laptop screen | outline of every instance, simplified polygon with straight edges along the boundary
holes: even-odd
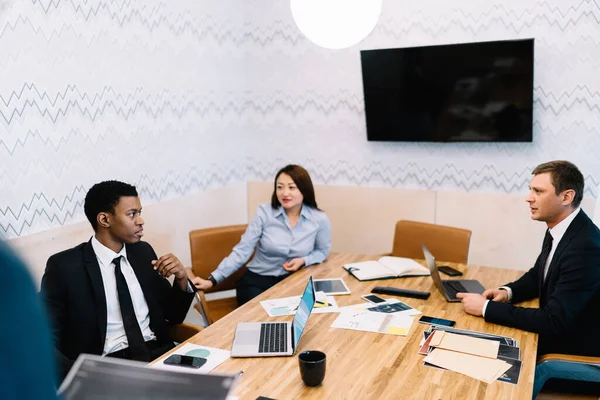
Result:
[[[445,296],[445,291],[443,287],[441,278],[438,271],[434,256],[431,253],[423,243],[421,245],[425,257],[426,263],[431,272],[431,276],[436,286],[441,293]]]
[[[293,323],[294,341],[293,345],[295,351],[303,331],[305,327],[309,316],[314,306],[316,300],[315,295],[312,276],[310,278],[303,294],[301,298],[300,303],[294,317]]]

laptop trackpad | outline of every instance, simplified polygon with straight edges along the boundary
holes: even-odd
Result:
[[[465,281],[461,281],[466,290],[467,289],[468,293],[475,293],[482,294],[485,290],[485,289],[478,281],[474,280],[463,280]]]
[[[250,346],[254,345],[254,346],[258,345],[260,338],[260,324],[256,324],[258,325],[258,329],[237,329],[235,337],[235,344],[243,346],[250,345]]]

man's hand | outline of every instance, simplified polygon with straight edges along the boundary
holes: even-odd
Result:
[[[497,302],[507,302],[509,301],[508,296],[508,292],[507,290],[495,288],[496,289],[487,289],[483,294],[483,296],[487,299]]]
[[[187,283],[187,275],[183,266],[178,259],[178,258],[171,253],[162,256],[157,260],[153,260],[152,264],[157,272],[163,277],[168,278],[173,274],[177,280],[185,279]]]
[[[209,289],[214,286],[213,285],[212,281],[203,279],[199,277],[196,277],[191,279],[191,281],[197,289],[201,290],[205,290]]]
[[[464,307],[465,312],[472,315],[480,317],[482,316],[483,308],[484,304],[488,299],[482,295],[474,293],[457,293],[456,297],[461,300]]]
[[[282,265],[285,270],[289,272],[294,272],[301,268],[305,263],[304,259],[302,258],[296,258],[287,262]]]

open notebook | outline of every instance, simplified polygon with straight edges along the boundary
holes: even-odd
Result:
[[[346,264],[342,267],[360,281],[383,279],[387,279],[410,276],[425,276],[430,275],[429,269],[421,265],[412,259],[399,257],[385,256],[376,261],[369,261]]]

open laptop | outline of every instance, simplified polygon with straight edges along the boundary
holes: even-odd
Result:
[[[431,276],[435,284],[438,289],[448,302],[460,302],[461,300],[456,298],[456,294],[460,292],[467,293],[477,293],[482,294],[486,289],[476,280],[442,280],[439,273],[434,256],[431,253],[422,242],[421,246],[425,257],[426,263],[431,272]]]
[[[96,355],[81,354],[77,359],[59,388],[58,393],[59,397],[64,400],[117,399],[187,399],[210,400],[223,400],[227,398],[239,377],[226,375],[199,373],[194,369],[182,367],[180,371],[165,370],[157,368],[149,368],[146,363]]]
[[[283,356],[290,356],[294,354],[309,317],[316,301],[314,285],[312,277],[310,277],[297,309],[292,323],[286,322],[248,322],[238,323],[236,330],[231,352],[231,357],[260,357]]]

